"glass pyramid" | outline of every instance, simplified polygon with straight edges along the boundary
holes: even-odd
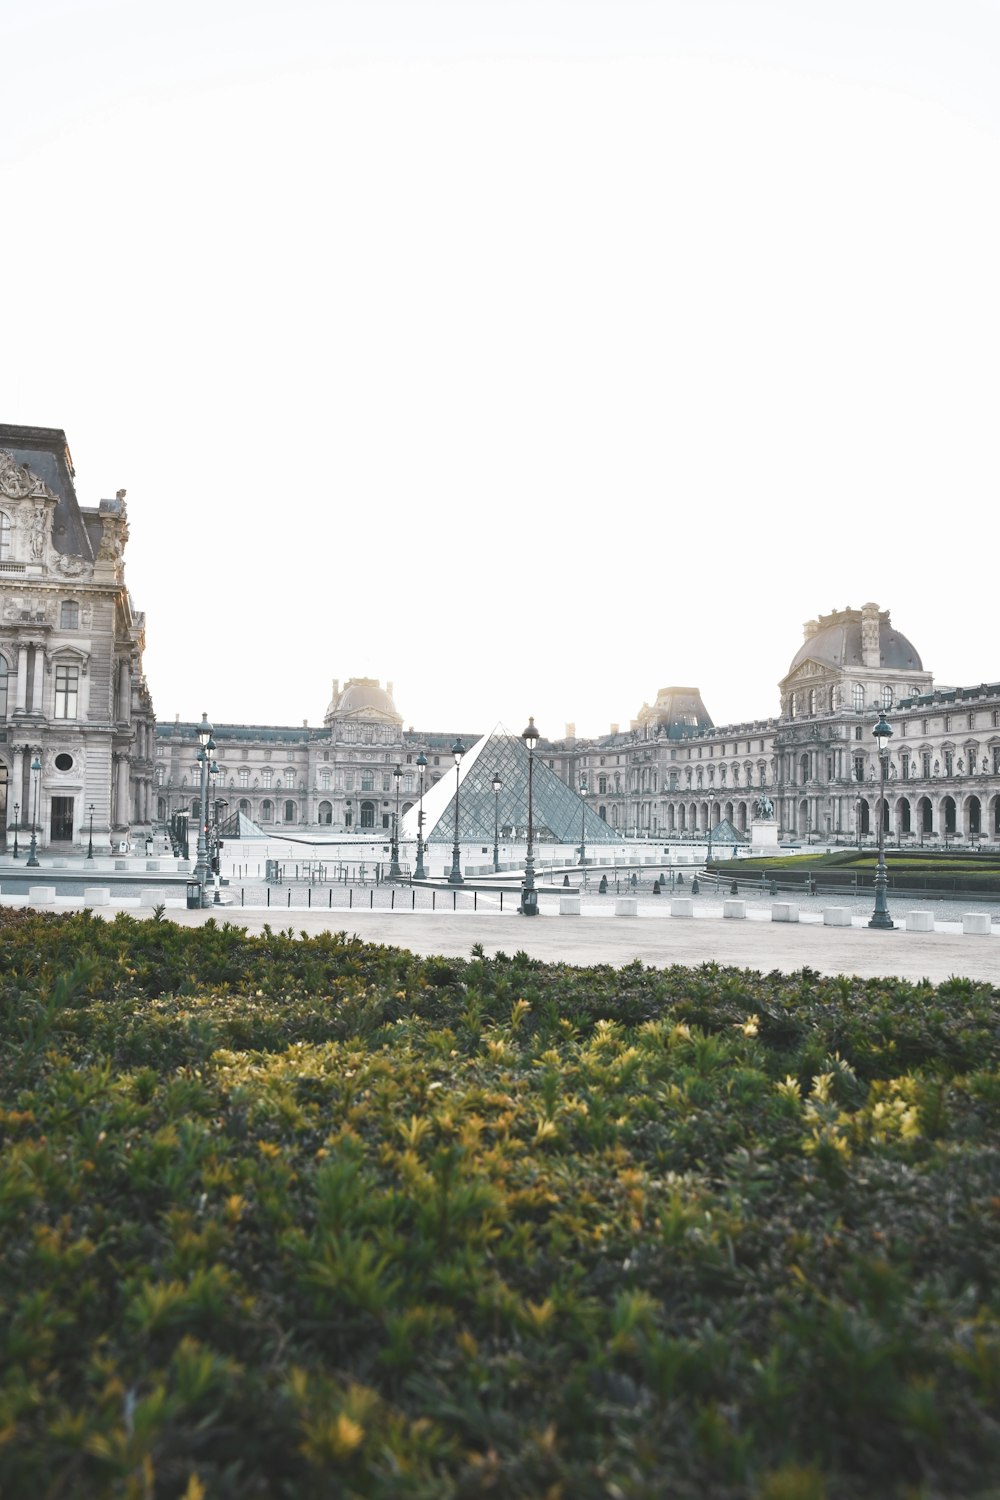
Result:
[[[476,743],[464,756],[459,767],[459,842],[488,844],[493,842],[495,819],[498,815],[500,837],[510,842],[526,839],[528,812],[528,750],[523,740],[499,728]],[[536,750],[532,775],[534,839],[579,845],[582,828],[586,844],[613,843],[619,838],[603,819],[546,764]],[[455,838],[455,773],[452,767],[424,796],[424,837],[428,843],[452,843]],[[404,836],[416,837],[417,806],[412,807],[404,819]],[[497,799],[491,786],[495,775],[502,783]]]

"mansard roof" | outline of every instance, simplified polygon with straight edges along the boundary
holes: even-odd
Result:
[[[65,433],[62,429],[0,424],[0,452],[10,453],[17,465],[28,469],[57,499],[53,517],[52,544],[56,552],[64,555],[79,556],[93,562],[100,544],[102,528],[97,524],[96,536],[92,539],[76,495],[74,484],[74,471]]]

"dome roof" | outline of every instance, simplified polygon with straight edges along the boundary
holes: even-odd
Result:
[[[348,680],[342,692],[332,700],[327,710],[327,716],[349,714],[360,715],[367,711],[401,722],[401,717],[398,713],[392,698],[392,684],[388,682],[384,690],[376,679],[362,678],[353,678]]]
[[[790,663],[789,674],[804,662],[811,660],[846,670],[874,667],[903,671],[923,671],[921,658],[911,642],[891,625],[888,611],[877,611],[876,606],[866,606],[865,610],[845,609],[808,623],[806,639]],[[865,660],[863,626],[868,619],[873,626],[877,618],[879,661]]]
[[[639,722],[654,724],[671,739],[688,737],[699,730],[713,728],[713,723],[702,701],[699,689],[695,687],[671,686],[659,690],[652,709],[645,705],[639,716]]]

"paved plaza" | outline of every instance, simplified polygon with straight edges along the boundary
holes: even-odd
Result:
[[[746,920],[724,920],[720,900],[696,898],[693,918],[671,917],[669,898],[639,900],[637,917],[616,916],[614,900],[584,902],[580,916],[559,915],[559,896],[542,895],[537,918],[521,917],[510,894],[501,913],[496,898],[478,897],[475,911],[464,891],[451,911],[451,892],[442,892],[437,911],[405,909],[406,888],[400,889],[397,909],[358,902],[352,909],[287,906],[170,910],[170,919],[189,926],[214,917],[259,934],[265,926],[307,934],[345,930],[367,941],[402,947],[422,955],[469,957],[474,944],[481,944],[486,953],[523,951],[541,960],[587,966],[599,964],[623,965],[637,959],[650,966],[712,962],[762,971],[812,969],[825,974],[855,974],[865,977],[892,976],[940,982],[958,974],[1000,985],[1000,921],[987,936],[963,934],[961,903],[926,906],[935,916],[934,932],[869,930],[870,900],[836,903],[854,907],[851,927],[824,927],[822,907],[834,904],[826,897],[799,901],[799,922],[772,922],[769,901],[747,902]],[[899,920],[920,904],[910,901],[893,915]]]

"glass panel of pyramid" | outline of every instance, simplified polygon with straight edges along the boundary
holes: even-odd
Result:
[[[499,728],[476,743],[463,758],[458,772],[459,842],[493,843],[495,813],[498,817],[500,837],[508,841],[526,839],[528,808],[528,750],[523,740]],[[534,754],[532,807],[535,839],[579,845],[582,828],[586,844],[610,843],[619,838],[603,819],[546,764],[538,753]],[[424,837],[429,842],[453,842],[455,838],[455,803],[456,779],[453,767],[424,796]],[[415,838],[418,807],[412,807],[404,819],[404,836]],[[491,783],[496,775],[502,783],[497,800]]]

